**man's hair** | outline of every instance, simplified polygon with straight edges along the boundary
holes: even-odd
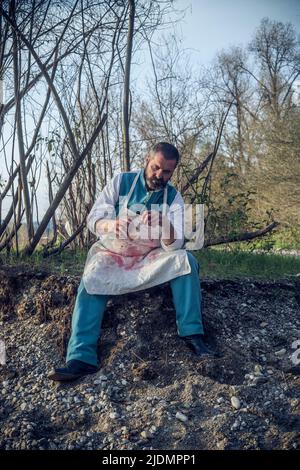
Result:
[[[160,142],[156,144],[150,149],[149,155],[150,155],[151,159],[156,153],[161,152],[166,160],[176,160],[176,165],[177,165],[180,159],[180,155],[176,147],[173,145],[169,143],[165,142]]]

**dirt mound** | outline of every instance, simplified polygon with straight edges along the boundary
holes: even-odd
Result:
[[[0,272],[0,340],[5,341],[7,360],[6,366],[0,366],[1,399],[0,404],[0,448],[9,449],[227,449],[289,449],[300,448],[300,389],[299,366],[292,345],[300,336],[299,280],[295,279],[274,282],[246,280],[202,280],[204,318],[207,340],[221,355],[215,359],[196,359],[177,336],[174,311],[169,285],[165,285],[142,292],[114,298],[107,307],[99,348],[101,371],[72,385],[57,384],[47,380],[46,375],[51,365],[62,363],[70,332],[71,315],[79,281],[78,277],[58,275],[27,270],[2,268]]]

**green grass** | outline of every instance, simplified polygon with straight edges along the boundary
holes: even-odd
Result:
[[[237,249],[243,251],[251,251],[255,249],[270,250],[274,249],[277,250],[291,250],[293,249],[300,250],[300,228],[296,226],[297,227],[282,227],[262,237],[245,242],[238,242],[231,244],[231,248],[233,246]],[[218,249],[223,250],[224,246],[220,245]],[[218,247],[213,247],[216,249]]]
[[[200,263],[201,271],[201,277],[210,278],[249,278],[278,279],[287,277],[300,273],[300,257],[292,256],[283,256],[279,254],[267,253],[253,253],[239,250],[235,248],[230,250],[221,250],[220,247],[214,247],[201,250],[197,252],[192,252],[197,258]],[[87,253],[87,249],[74,251],[66,250],[58,255],[53,255],[48,258],[43,258],[40,252],[36,252],[31,258],[17,258],[15,254],[5,255],[0,253],[0,264],[8,266],[16,266],[38,270],[46,270],[54,273],[82,275],[84,267]]]
[[[254,253],[236,250],[232,251],[217,250],[208,248],[194,253],[200,264],[201,270],[201,277],[212,278],[239,278],[244,277],[268,279],[278,279],[283,278],[300,273],[300,257],[292,256],[283,256],[278,254],[268,253]]]
[[[13,266],[20,266],[24,268],[40,270],[45,270],[56,273],[81,274],[83,271],[88,250],[65,250],[59,254],[52,255],[44,259],[40,251],[35,251],[31,257],[18,257],[13,252],[8,255],[0,254],[0,265]]]

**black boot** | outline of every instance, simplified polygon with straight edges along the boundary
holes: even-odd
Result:
[[[54,368],[47,377],[51,380],[58,381],[72,381],[84,376],[95,373],[99,370],[96,366],[77,360],[71,360],[67,362],[66,367],[62,368]]]
[[[203,341],[203,335],[199,334],[194,334],[196,335],[193,335],[181,337],[185,342],[188,347],[192,350],[194,354],[198,356],[209,357],[216,357],[217,353],[214,351],[208,348]]]

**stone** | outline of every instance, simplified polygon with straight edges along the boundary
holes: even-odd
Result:
[[[268,378],[263,376],[257,376],[259,377],[255,377],[252,384],[253,386],[265,383],[268,381]]]
[[[255,375],[256,374],[262,374],[262,367],[258,364],[256,364],[254,368]]]
[[[235,421],[231,427],[231,430],[235,430],[239,428],[240,426],[239,422],[237,421]]]
[[[182,413],[181,412],[177,412],[176,415],[176,419],[180,420],[182,422],[186,422],[188,421],[188,417]]]
[[[283,357],[286,353],[286,348],[285,350],[284,348],[280,350],[275,352],[275,356],[279,357]]]
[[[242,406],[241,405],[239,398],[235,397],[237,396],[232,396],[231,399],[231,403],[233,407],[233,408],[238,409]]]

